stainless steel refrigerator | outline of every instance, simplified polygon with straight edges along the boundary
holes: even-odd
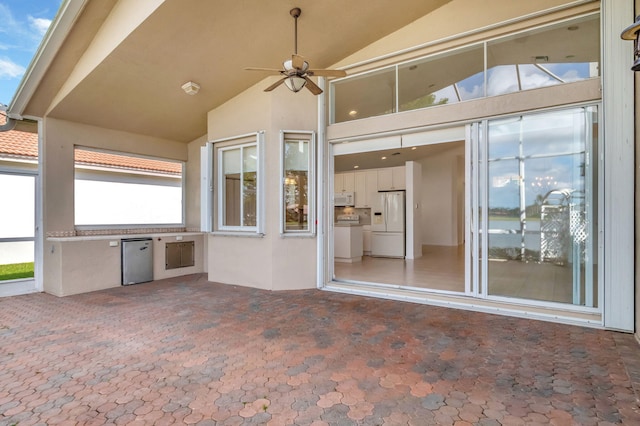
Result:
[[[371,256],[384,257],[405,258],[405,191],[393,191],[391,192],[379,192],[372,213],[371,232]]]

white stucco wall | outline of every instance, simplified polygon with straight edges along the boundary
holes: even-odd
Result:
[[[264,193],[265,207],[265,232],[263,236],[225,236],[210,234],[208,238],[208,275],[210,281],[274,290],[316,288],[316,237],[284,237],[279,234],[280,190],[280,130],[317,130],[317,98],[305,90],[297,94],[291,92],[283,86],[267,94],[262,90],[275,80],[267,79],[246,91],[208,114],[209,141],[265,130],[265,189]]]

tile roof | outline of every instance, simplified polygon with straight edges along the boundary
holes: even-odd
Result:
[[[127,170],[143,171],[173,175],[180,175],[182,170],[180,163],[121,155],[95,151],[75,149],[75,162],[88,166],[112,168]],[[38,135],[35,133],[13,130],[5,132],[0,132],[0,158],[28,160],[38,160]]]
[[[0,132],[0,157],[5,157],[18,159],[37,160],[38,156],[38,135],[34,133],[14,130],[10,130],[12,131]]]

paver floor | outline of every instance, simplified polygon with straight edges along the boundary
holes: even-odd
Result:
[[[41,293],[0,299],[0,425],[60,424],[71,425],[115,424],[286,425],[507,425],[530,424],[579,425],[640,424],[636,387],[640,380],[640,350],[632,335],[594,329],[318,291],[271,292],[207,282],[202,274],[62,298]]]

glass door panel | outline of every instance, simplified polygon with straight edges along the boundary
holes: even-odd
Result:
[[[480,174],[480,188],[486,188],[486,206],[480,207],[482,218],[487,218],[486,223],[481,223],[483,245],[487,245],[486,258],[486,295],[579,305],[593,307],[597,306],[593,250],[594,244],[595,210],[593,180],[590,153],[594,146],[596,108],[580,108],[488,122],[486,149],[488,153],[487,163],[479,162],[481,170],[486,163],[486,172]]]
[[[18,279],[30,279],[34,277],[35,240],[35,187],[36,177],[31,175],[5,174],[0,174],[0,199],[5,207],[0,210],[0,283]]]

